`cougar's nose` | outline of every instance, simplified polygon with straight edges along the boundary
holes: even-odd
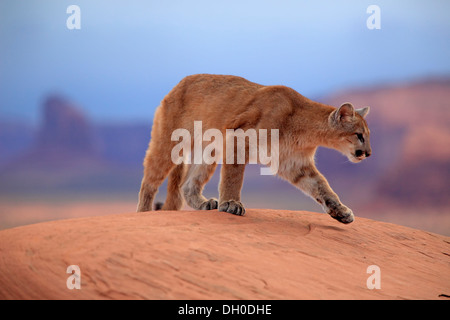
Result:
[[[371,153],[370,149],[369,151],[365,151],[365,155],[366,157],[370,157]]]
[[[364,154],[362,150],[357,150],[356,149],[355,154],[356,157],[360,157]]]

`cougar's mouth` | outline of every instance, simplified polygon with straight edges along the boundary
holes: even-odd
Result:
[[[349,160],[354,163],[357,163],[367,158],[366,157],[365,155],[357,156],[355,154],[351,154],[351,157],[349,157]]]

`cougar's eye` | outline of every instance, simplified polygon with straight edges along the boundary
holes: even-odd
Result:
[[[363,135],[360,133],[356,133],[357,137],[360,141],[361,143],[365,143],[363,142],[365,141]]]

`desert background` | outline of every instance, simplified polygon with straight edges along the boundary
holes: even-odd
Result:
[[[450,294],[448,250],[450,231],[450,36],[449,3],[445,1],[378,1],[380,28],[369,29],[373,12],[367,11],[372,2],[356,0],[342,2],[332,1],[171,1],[41,1],[7,0],[0,2],[0,299],[56,298],[233,299],[347,298],[352,299],[447,299]],[[372,157],[355,165],[336,151],[319,147],[315,163],[344,203],[353,210],[356,220],[346,229],[323,213],[321,207],[281,178],[259,175],[259,167],[248,164],[241,199],[249,210],[245,217],[223,216],[215,212],[168,212],[166,216],[135,214],[143,168],[142,163],[149,141],[154,111],[162,99],[185,76],[198,73],[233,74],[264,85],[286,85],[313,100],[336,106],[349,101],[357,108],[371,106],[367,119],[371,133]],[[66,292],[64,265],[82,264],[87,285],[83,294]],[[381,265],[388,275],[387,291],[367,291],[365,267],[371,263]],[[207,197],[218,197],[219,167],[204,191]],[[246,266],[235,282],[222,272],[239,270]],[[39,279],[57,274],[60,282],[45,284]],[[167,190],[164,182],[155,200],[163,202]],[[79,17],[73,17],[69,5],[79,6]],[[340,277],[331,276],[336,268],[347,269]],[[80,29],[67,27],[79,18]],[[155,249],[152,244],[161,240],[163,249]],[[268,256],[268,265],[258,263]],[[108,283],[106,274],[115,279]]]
[[[49,220],[128,212],[135,211],[142,173],[142,162],[150,137],[152,118],[139,123],[96,124],[81,107],[64,96],[45,96],[40,106],[41,122],[37,128],[29,124],[9,122],[2,125],[0,131],[1,152],[0,165],[0,225],[2,229]],[[319,148],[316,161],[318,167],[345,204],[354,210],[356,216],[399,224],[450,236],[450,150],[447,146],[450,136],[450,110],[447,105],[450,100],[450,78],[362,89],[350,89],[332,94],[320,101],[337,106],[343,101],[351,101],[357,106],[372,105],[368,121],[371,131],[372,157],[359,164],[352,164],[336,151]],[[260,176],[257,165],[248,165],[243,190],[243,202],[250,208],[263,208],[312,211],[321,212],[321,207],[285,181],[273,176]],[[205,195],[216,198],[220,167],[206,187]],[[166,187],[164,183],[156,199],[164,202]]]
[[[450,102],[449,24],[443,13],[450,8],[446,2],[380,2],[380,30],[366,27],[371,14],[366,12],[369,5],[356,1],[339,4],[332,1],[319,1],[313,4],[300,1],[286,1],[279,5],[249,1],[244,3],[216,4],[200,1],[189,4],[173,1],[165,3],[134,1],[132,5],[117,3],[79,1],[80,29],[68,29],[72,14],[65,12],[70,4],[54,1],[29,1],[21,8],[21,1],[4,1],[0,6],[1,71],[0,76],[0,229],[55,219],[135,211],[142,172],[142,161],[149,142],[154,111],[162,99],[184,76],[197,73],[234,74],[265,85],[286,85],[312,99],[335,106],[350,101],[357,107],[370,106],[369,125],[374,156],[355,166],[335,151],[318,148],[317,165],[345,204],[352,208],[357,216],[397,223],[450,236],[450,152],[448,146],[450,134]],[[322,212],[321,208],[295,188],[279,178],[260,176],[254,164],[247,167],[242,199],[249,207]],[[217,197],[218,170],[206,189],[206,195]],[[163,184],[156,200],[164,201],[165,188]]]

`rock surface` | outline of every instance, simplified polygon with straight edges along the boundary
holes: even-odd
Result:
[[[296,211],[284,211],[260,209],[248,209],[246,215],[242,217],[216,211],[165,211],[123,214],[55,221],[19,227],[0,231],[0,299],[446,299],[450,294],[450,238],[414,229],[357,217],[351,225],[342,225],[324,214]],[[66,281],[71,275],[65,272],[70,264],[79,266],[81,273],[81,289],[68,290]],[[379,266],[381,289],[368,289],[367,280],[375,274],[366,272],[371,265]]]

